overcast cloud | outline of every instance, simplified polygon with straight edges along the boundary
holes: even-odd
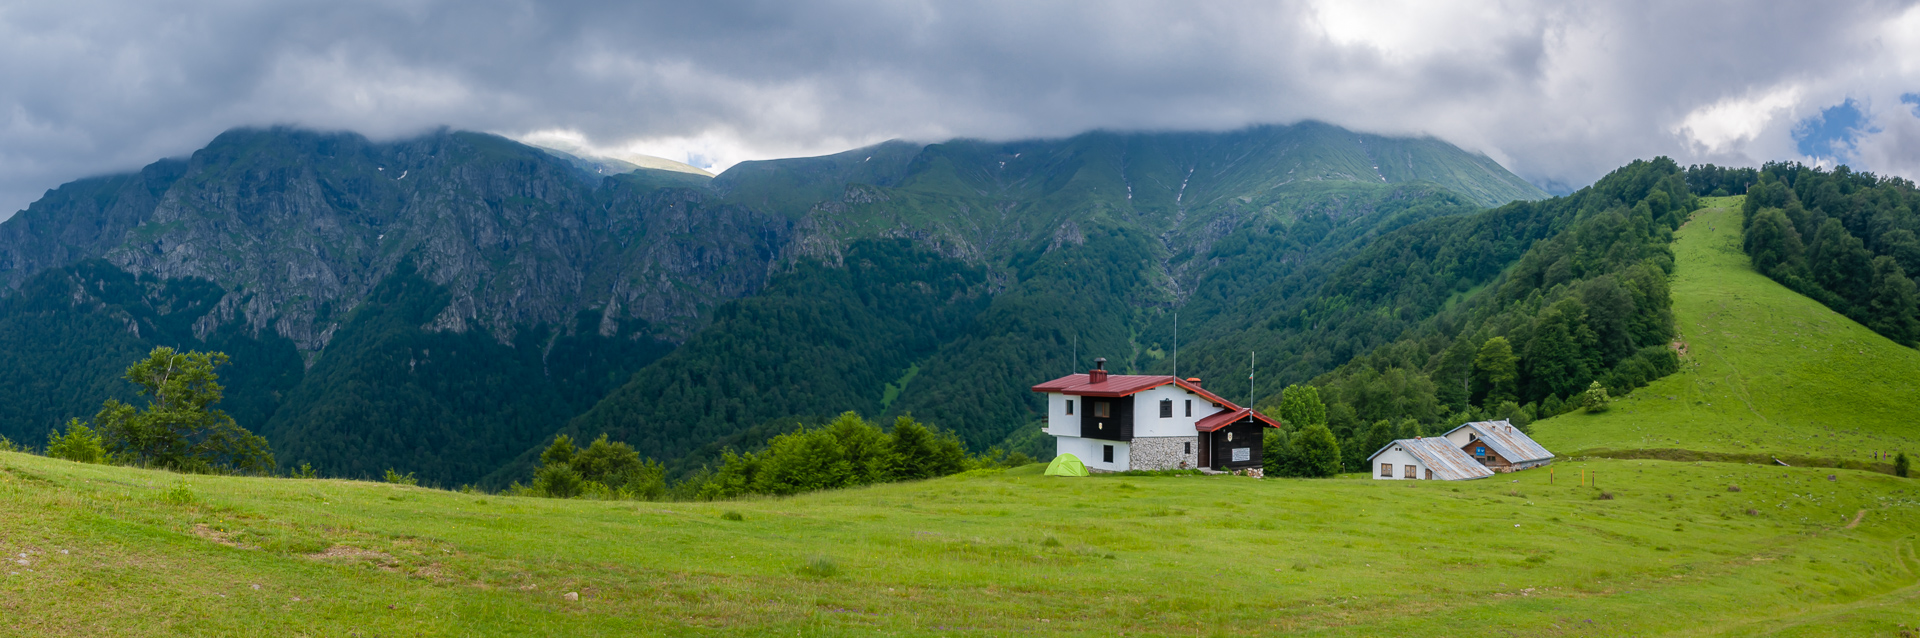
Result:
[[[229,127],[288,123],[392,138],[444,125],[514,136],[555,136],[724,169],[737,161],[833,152],[891,138],[1063,136],[1091,129],[1220,129],[1314,118],[1369,132],[1432,135],[1489,155],[1529,180],[1556,191],[1584,185],[1629,160],[1667,154],[1685,163],[1751,164],[1791,158],[1912,177],[1920,173],[1920,10],[1911,3],[1413,2],[931,2],[539,3],[488,0],[275,2],[70,1],[0,3],[0,211],[16,211],[60,183],[189,153]]]

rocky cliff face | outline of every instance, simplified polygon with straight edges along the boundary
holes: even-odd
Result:
[[[323,350],[342,321],[404,259],[412,259],[425,279],[451,290],[452,300],[429,324],[435,330],[484,332],[507,344],[525,325],[566,325],[581,310],[604,309],[601,330],[611,333],[621,319],[640,319],[662,328],[661,338],[680,339],[699,325],[702,308],[755,291],[789,231],[784,218],[724,204],[704,190],[647,188],[639,179],[590,176],[551,155],[492,136],[447,132],[384,145],[357,136],[276,129],[231,131],[185,161],[164,160],[135,175],[89,180],[62,188],[0,228],[0,274],[13,290],[36,271],[99,256],[130,273],[165,279],[199,278],[214,282],[228,292],[199,326],[201,336],[229,322],[286,337],[307,353]]]

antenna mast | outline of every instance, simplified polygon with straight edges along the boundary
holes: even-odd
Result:
[[[1174,328],[1173,351],[1173,376],[1179,380],[1178,365],[1179,331],[1178,314],[1177,310],[1174,314]]]
[[[1254,381],[1255,359],[1255,352],[1250,349],[1249,380],[1249,394],[1247,407],[1252,409],[1254,401]]]

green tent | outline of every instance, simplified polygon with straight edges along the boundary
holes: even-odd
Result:
[[[1078,458],[1071,454],[1060,454],[1054,458],[1047,468],[1044,474],[1048,476],[1065,476],[1084,477],[1089,475],[1085,466]]]

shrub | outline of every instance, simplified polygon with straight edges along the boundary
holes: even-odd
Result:
[[[177,481],[162,494],[162,500],[175,505],[186,505],[194,503],[198,500],[196,495],[185,481]]]
[[[394,484],[416,486],[418,485],[418,480],[412,472],[401,474],[390,468],[385,471],[383,482]]]
[[[572,498],[580,495],[587,490],[587,486],[577,473],[565,464],[549,464],[541,467],[536,473],[531,489],[533,494],[553,498]]]
[[[47,456],[82,463],[104,463],[108,459],[101,437],[77,419],[70,419],[65,435],[57,432],[50,434],[47,450]]]
[[[0,452],[19,452],[25,451],[4,436],[0,436]]]
[[[1585,392],[1581,393],[1580,398],[1581,407],[1590,413],[1598,413],[1607,411],[1611,400],[1604,385],[1597,381],[1593,381]]]
[[[1894,471],[1895,475],[1903,478],[1910,478],[1910,461],[1908,456],[1904,452],[1897,454],[1894,463]]]
[[[290,473],[290,478],[305,479],[310,479],[317,478],[317,474],[310,463],[304,462],[298,467]]]
[[[721,518],[730,521],[743,521],[744,517],[740,512],[729,510],[722,514]]]

